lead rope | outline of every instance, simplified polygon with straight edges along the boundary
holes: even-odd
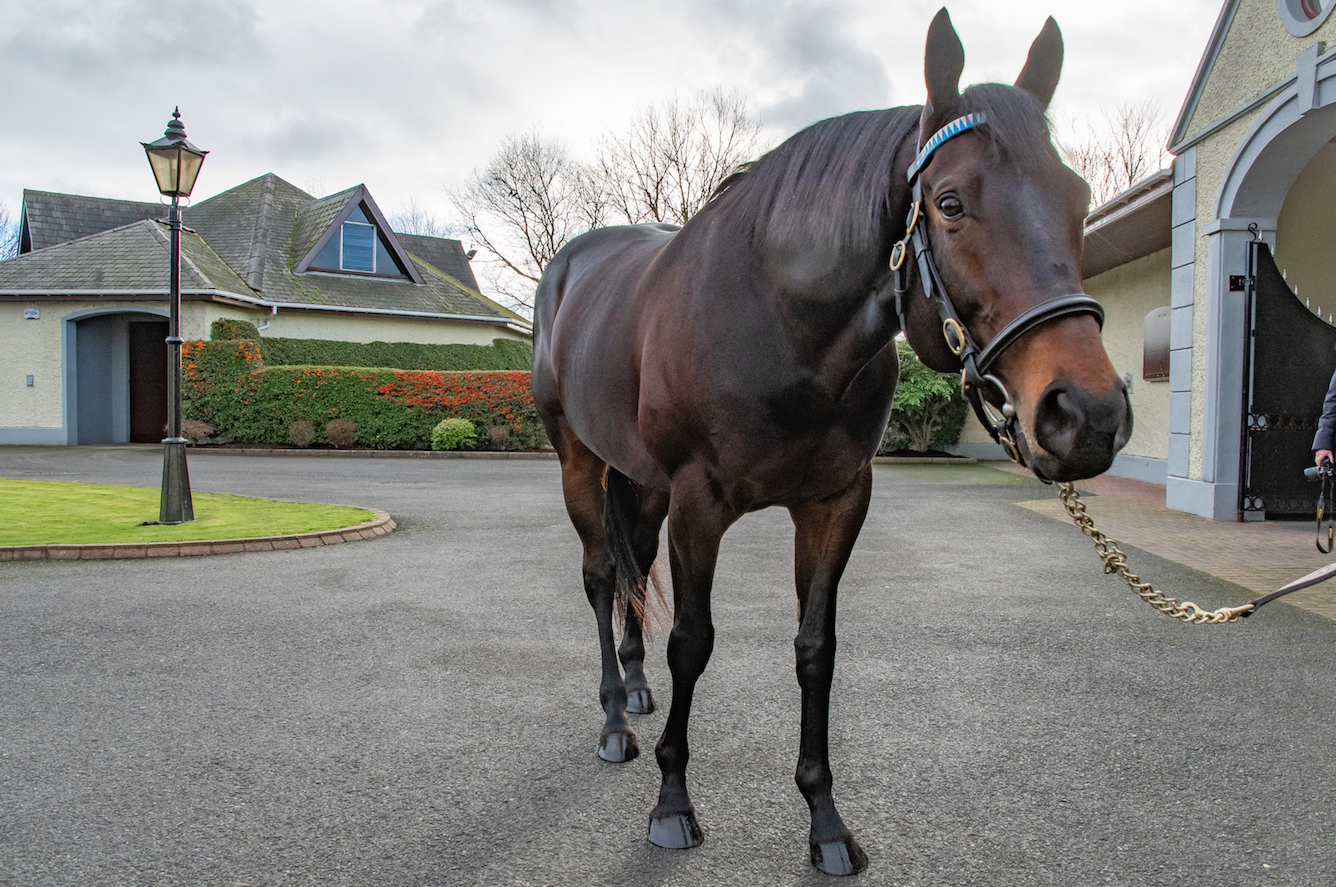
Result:
[[[1237,607],[1223,607],[1214,611],[1207,611],[1190,601],[1182,603],[1159,592],[1128,569],[1125,556],[1115,541],[1096,528],[1073,483],[1062,483],[1058,485],[1059,498],[1068,514],[1085,535],[1091,539],[1102,562],[1105,574],[1116,574],[1135,594],[1161,613],[1191,624],[1216,624],[1231,623],[1251,613],[1256,608],[1256,601]]]

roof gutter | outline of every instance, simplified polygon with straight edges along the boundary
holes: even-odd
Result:
[[[508,318],[349,306],[322,305],[306,303],[274,302],[252,296],[209,289],[181,289],[182,297],[192,296],[245,307],[267,310],[276,315],[279,310],[300,311],[316,311],[337,314],[362,315],[434,320],[503,327],[519,333],[532,335],[532,327],[524,322]],[[169,297],[168,291],[136,289],[9,289],[0,291],[0,300],[61,297],[76,298],[118,297],[122,298],[145,297]]]

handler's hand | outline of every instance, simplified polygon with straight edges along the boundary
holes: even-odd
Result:
[[[1322,449],[1315,452],[1315,465],[1320,466],[1324,461],[1331,461],[1336,465],[1336,458],[1334,455],[1332,450]]]

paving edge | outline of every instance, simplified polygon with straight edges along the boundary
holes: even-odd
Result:
[[[372,539],[389,534],[397,527],[389,513],[376,509],[361,509],[373,512],[373,520],[358,525],[317,532],[276,536],[194,541],[103,544],[51,544],[20,546],[0,546],[0,561],[136,559],[141,558],[200,556],[246,552],[313,548]]]

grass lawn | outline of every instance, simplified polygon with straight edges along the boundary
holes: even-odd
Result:
[[[41,544],[179,542],[282,535],[330,530],[371,521],[373,513],[352,507],[300,504],[198,492],[192,494],[195,521],[174,526],[141,525],[158,519],[161,490],[154,488],[62,482],[0,479],[0,546]]]

